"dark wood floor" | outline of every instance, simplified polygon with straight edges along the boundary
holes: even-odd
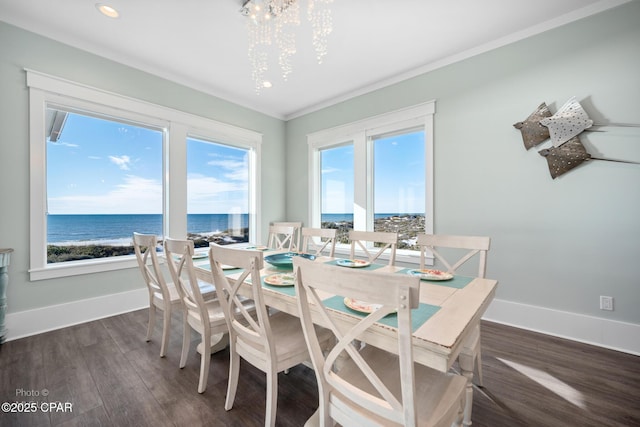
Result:
[[[190,357],[184,370],[178,368],[181,339],[180,318],[174,314],[169,352],[166,358],[159,358],[159,321],[153,340],[145,343],[147,309],[5,343],[0,348],[0,390],[2,402],[26,402],[39,408],[35,413],[0,413],[0,426],[262,426],[264,421],[265,375],[244,362],[241,368],[240,382],[234,408],[228,412],[224,410],[228,363],[228,351],[213,354],[206,393],[198,394],[199,357],[195,353],[195,333]],[[640,426],[640,357],[603,349],[491,323],[482,324],[485,388],[475,393],[472,425],[479,427],[521,426],[598,426]],[[314,372],[302,365],[279,377],[277,426],[301,426],[318,406]],[[42,412],[42,402],[61,402],[57,412]],[[66,402],[72,403],[72,412],[64,411]]]

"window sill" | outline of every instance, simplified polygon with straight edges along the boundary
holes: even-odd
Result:
[[[125,269],[138,267],[135,256],[123,256],[116,259],[99,259],[87,261],[71,261],[63,263],[50,264],[43,268],[29,269],[30,281],[36,281],[88,274]]]

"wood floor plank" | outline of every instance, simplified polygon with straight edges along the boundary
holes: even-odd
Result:
[[[244,361],[241,366],[237,397],[231,411],[224,410],[229,360],[228,349],[212,355],[207,390],[202,394],[196,393],[201,357],[194,350],[200,338],[193,333],[190,355],[183,370],[178,368],[182,339],[182,321],[178,309],[172,316],[171,338],[166,358],[159,357],[161,323],[157,321],[152,341],[145,342],[148,310],[138,311],[5,343],[0,348],[0,396],[6,401],[16,401],[16,389],[48,389],[48,398],[24,398],[28,401],[68,401],[74,404],[74,413],[0,414],[0,426],[146,426],[235,426],[248,427],[264,425],[266,386],[265,374]],[[640,357],[484,321],[482,329],[484,388],[475,390],[472,421],[475,427],[529,426],[558,427],[574,426],[589,427],[640,427]],[[277,427],[300,427],[317,408],[317,389],[313,370],[301,365],[279,376]]]

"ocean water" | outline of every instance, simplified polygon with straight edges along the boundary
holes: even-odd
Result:
[[[47,243],[58,245],[95,243],[121,245],[130,245],[133,232],[162,235],[162,215],[158,214],[124,214],[120,215],[47,215]],[[218,214],[189,214],[187,219],[188,233],[200,234],[225,231],[237,224],[230,219],[237,218],[237,215]],[[241,214],[240,227],[248,227],[248,214]]]
[[[49,244],[59,245],[82,244],[92,243],[97,244],[130,245],[133,232],[162,235],[162,214],[123,214],[119,215],[47,215],[47,240]],[[217,214],[189,214],[187,219],[188,233],[205,234],[224,231],[237,227],[237,215]],[[322,214],[321,222],[346,222],[353,221],[353,214],[345,213],[338,214]],[[242,214],[239,226],[243,228],[248,227],[249,214]],[[400,214],[386,213],[375,215],[375,218],[384,218]]]

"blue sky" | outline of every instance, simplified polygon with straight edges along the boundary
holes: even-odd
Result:
[[[162,131],[114,122],[76,114],[69,114],[59,140],[47,143],[47,178],[48,210],[49,214],[157,214],[162,212]],[[187,165],[188,213],[248,213],[248,151],[189,138]],[[424,153],[423,132],[417,132],[374,140],[374,197],[376,213],[415,213],[424,211]],[[351,213],[353,209],[353,145],[322,151],[322,204],[324,213]]]
[[[425,201],[424,132],[413,132],[405,134],[374,139],[374,213],[417,213],[424,212]],[[322,213],[352,213],[354,196],[354,149],[352,144],[322,151],[321,161],[322,173]]]
[[[69,113],[59,140],[47,143],[47,178],[48,212],[52,214],[162,214],[162,131],[155,130]],[[194,140],[190,140],[188,163],[188,213],[222,213],[239,210],[247,212],[247,151]]]

